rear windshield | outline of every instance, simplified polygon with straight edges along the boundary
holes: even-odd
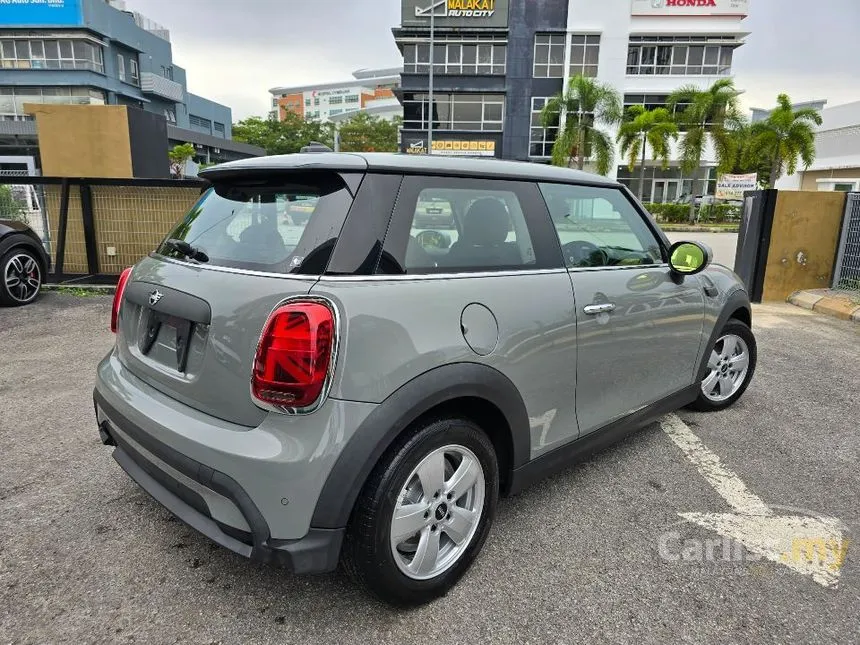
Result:
[[[167,241],[171,239],[185,242],[208,256],[207,265],[228,267],[266,272],[320,275],[324,272],[352,202],[352,197],[340,176],[334,173],[287,174],[276,180],[247,180],[216,184],[207,191],[159,247],[158,254],[183,260],[184,255]]]

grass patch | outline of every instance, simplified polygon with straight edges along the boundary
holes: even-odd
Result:
[[[45,286],[42,291],[56,293],[78,297],[95,297],[111,295],[109,288],[90,288],[66,286]]]

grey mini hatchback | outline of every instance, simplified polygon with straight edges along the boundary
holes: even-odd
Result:
[[[487,540],[500,495],[510,495],[675,409],[721,410],[739,400],[752,378],[757,359],[748,294],[730,269],[711,264],[711,251],[698,243],[671,244],[625,187],[610,180],[567,169],[491,160],[322,152],[237,161],[203,171],[211,186],[157,249],[121,276],[111,316],[116,345],[99,366],[94,396],[100,437],[129,476],[183,521],[234,553],[304,573],[330,572],[339,564],[384,601],[412,606],[442,595],[464,574]]]

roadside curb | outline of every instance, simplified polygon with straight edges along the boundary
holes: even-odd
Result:
[[[796,291],[787,299],[789,303],[814,312],[844,320],[860,323],[860,298],[855,298],[825,289]]]

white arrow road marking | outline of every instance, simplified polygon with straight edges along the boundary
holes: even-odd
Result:
[[[719,457],[707,448],[702,442],[680,418],[673,414],[664,418],[661,424],[664,431],[698,469],[701,474],[723,499],[738,513],[746,515],[772,515],[771,509],[758,497],[749,490],[736,474],[723,466]]]
[[[839,519],[826,517],[778,516],[760,498],[750,491],[736,474],[724,466],[717,455],[710,451],[680,418],[671,413],[661,421],[662,429],[683,452],[720,496],[732,507],[735,513],[678,513],[683,518],[739,542],[749,551],[805,575],[811,576],[814,581],[826,587],[835,588],[847,553],[848,541],[842,534],[843,526]]]

